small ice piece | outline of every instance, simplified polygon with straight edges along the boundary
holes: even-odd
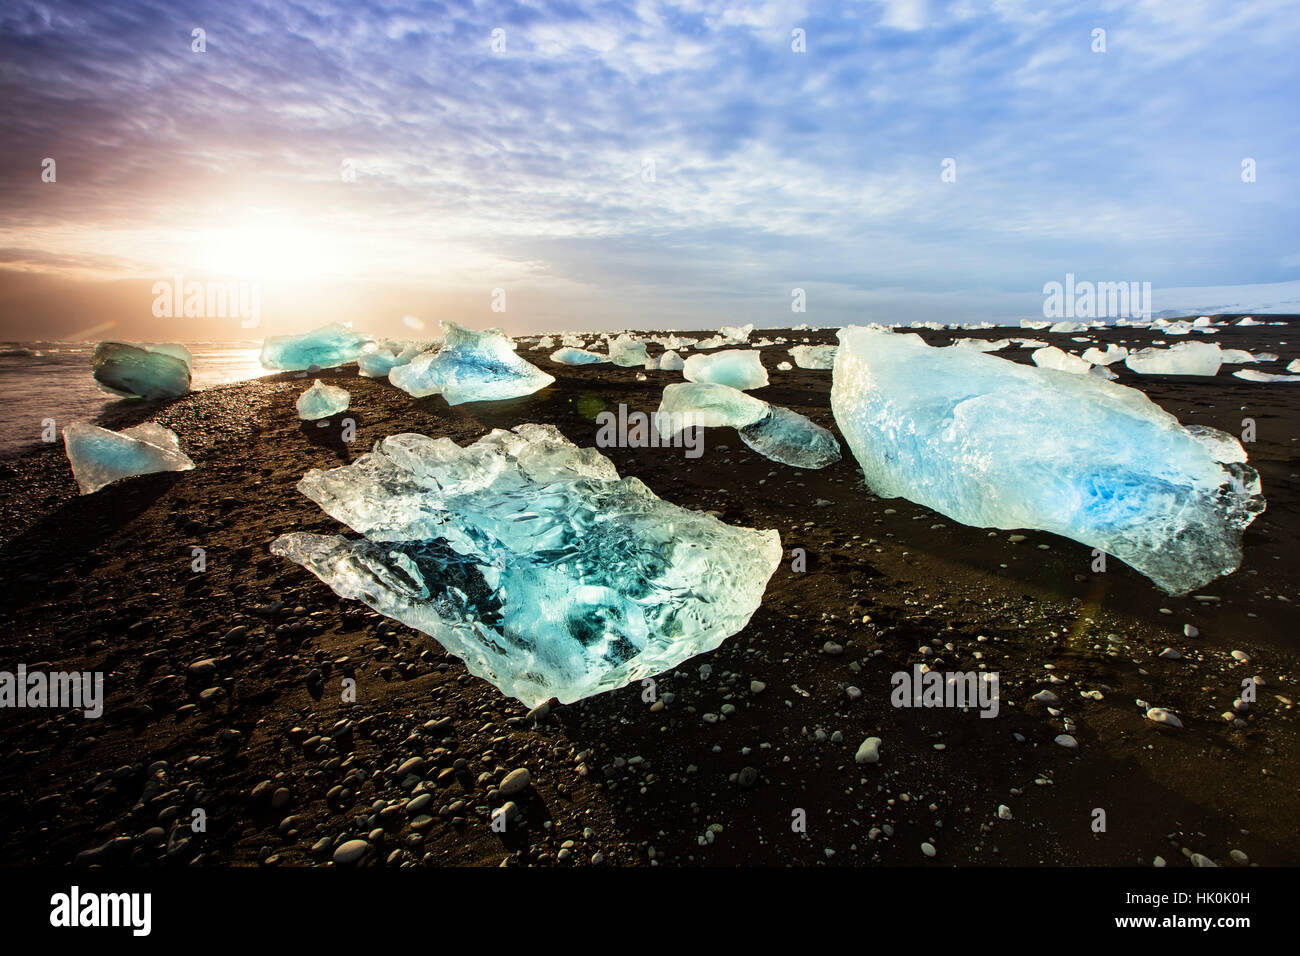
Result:
[[[120,479],[161,472],[193,470],[195,464],[181,451],[176,434],[157,423],[148,422],[117,432],[95,426],[83,421],[73,421],[63,429],[65,450],[82,495],[89,494]]]
[[[1216,344],[1201,342],[1184,342],[1166,349],[1148,348],[1129,352],[1125,363],[1132,371],[1146,375],[1183,375],[1216,376],[1222,363],[1221,348]]]
[[[407,364],[426,348],[419,343],[385,342],[373,350],[363,353],[357,360],[359,374],[364,377],[375,378],[386,378],[394,367]]]
[[[422,353],[406,365],[393,368],[388,377],[392,384],[416,398],[439,394],[452,406],[468,402],[502,400],[531,394],[554,382],[554,377],[519,357],[514,350],[514,343],[496,330],[475,331],[444,320],[445,342],[439,351]]]
[[[793,366],[790,362],[786,361],[782,361],[777,364],[777,369],[781,371],[789,371],[793,370]]]
[[[1252,369],[1242,369],[1233,372],[1233,376],[1247,381],[1275,383],[1293,383],[1300,382],[1300,374],[1285,374],[1267,373]]]
[[[970,526],[1006,529],[1033,528],[1065,536],[1123,559],[1170,594],[1185,594],[1240,566],[1242,532],[1265,507],[1257,473],[1245,464],[1246,454],[1234,436],[1204,427],[1185,427],[1138,390],[1089,375],[1066,375],[960,349],[930,347],[916,335],[843,329],[830,400],[837,424],[862,468],[868,488],[882,497],[905,497]]]
[[[730,386],[707,383],[684,382],[666,386],[655,419],[655,428],[661,435],[670,436],[684,428],[697,427],[731,427],[740,429],[759,421],[769,414],[771,405]]]
[[[623,334],[610,341],[608,345],[609,352],[607,360],[620,367],[643,367],[647,359],[646,345],[630,335]]]
[[[1100,349],[1095,347],[1089,348],[1083,352],[1082,359],[1095,365],[1106,366],[1124,360],[1128,354],[1128,349],[1122,345],[1108,344],[1104,352]]]
[[[729,344],[742,345],[747,343],[755,327],[752,322],[742,326],[732,327],[722,326],[719,331],[725,343]]]
[[[613,464],[595,449],[575,447],[554,426],[525,424],[510,432],[497,429],[469,447],[416,434],[390,435],[350,465],[328,471],[310,470],[297,486],[302,493],[364,538],[294,533],[277,538],[270,550],[303,565],[338,593],[427,634],[464,661],[469,671],[531,707],[554,697],[565,704],[640,681],[715,648],[748,623],[783,555],[778,533],[731,526],[714,517],[664,502],[635,477],[620,478]]]
[[[1087,373],[1091,367],[1091,363],[1079,357],[1053,346],[1050,346],[1033,351],[1031,358],[1038,367],[1052,369],[1077,374]]]
[[[159,399],[179,397],[190,390],[193,359],[187,349],[180,344],[138,345],[115,342],[100,342],[95,348],[92,358],[93,376],[99,388],[106,393],[130,398]]]
[[[797,366],[805,369],[828,370],[833,368],[835,355],[838,349],[836,345],[826,344],[828,345],[810,346],[802,345],[794,347],[788,350]]]
[[[769,385],[769,380],[760,358],[761,353],[753,350],[727,350],[707,355],[696,354],[685,360],[682,375],[689,381],[724,385],[743,390],[759,388]]]
[[[684,361],[676,350],[668,350],[659,359],[658,369],[664,371],[681,371],[684,367]]]
[[[348,391],[340,387],[325,385],[318,378],[312,386],[300,395],[296,403],[297,411],[300,419],[310,421],[328,418],[347,409],[350,402],[350,395]]]
[[[1047,331],[1058,334],[1083,332],[1088,331],[1088,326],[1086,323],[1074,322],[1066,320],[1055,323]],[[1025,326],[1025,327],[1034,328],[1040,328],[1043,326],[1035,325]]]
[[[970,338],[959,338],[952,342],[952,346],[967,348],[982,352],[1000,351],[1011,344],[1012,339],[989,340]],[[833,367],[833,361],[832,365],[826,367]]]
[[[832,433],[800,414],[784,407],[770,406],[769,414],[759,421],[739,429],[738,435],[746,445],[769,459],[798,468],[819,469],[839,461],[842,455],[839,443]]]
[[[1286,370],[1291,373],[1300,373],[1300,358],[1292,361],[1286,366]]]
[[[1262,324],[1250,316],[1246,316],[1236,323],[1237,326],[1256,326]]]
[[[605,363],[610,361],[610,357],[579,348],[565,346],[557,350],[550,355],[551,360],[560,364],[573,366]]]
[[[304,334],[271,336],[264,340],[259,362],[265,369],[305,371],[311,367],[322,368],[341,366],[357,360],[363,353],[371,338],[334,322]]]

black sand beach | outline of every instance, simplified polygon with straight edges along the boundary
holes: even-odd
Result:
[[[291,374],[195,393],[169,403],[117,403],[100,423],[114,429],[152,419],[176,431],[196,470],[134,479],[79,497],[61,444],[0,463],[1,669],[103,670],[110,676],[104,717],[13,709],[0,726],[0,864],[324,865],[345,840],[367,841],[359,865],[911,865],[1063,864],[1187,866],[1195,853],[1224,866],[1300,863],[1297,727],[1300,530],[1300,389],[1232,378],[1143,377],[1112,367],[1182,421],[1241,434],[1245,417],[1257,422],[1249,460],[1261,473],[1268,510],[1247,530],[1242,570],[1184,598],[1170,598],[1116,559],[1094,574],[1090,548],[1052,535],[967,528],[903,499],[879,500],[866,492],[852,454],[822,472],[793,469],[758,456],[729,429],[708,430],[703,457],[688,461],[680,449],[602,449],[624,475],[637,475],[660,497],[746,527],[778,529],[787,553],[751,623],[716,650],[658,677],[655,707],[636,685],[537,715],[470,674],[429,638],[338,597],[299,566],[268,554],[268,543],[289,530],[336,532],[339,527],[293,487],[307,469],[348,463],[386,435],[412,430],[469,444],[494,427],[550,422],[581,447],[595,444],[595,413],[619,404],[650,413],[680,373],[556,365],[523,344],[519,352],[558,380],[525,399],[451,407],[339,369],[318,377],[351,390],[356,441],[297,419],[293,401],[310,381]],[[892,707],[890,674],[923,662],[943,671],[986,669],[1000,674],[1000,714]],[[753,394],[832,428],[829,371],[774,368],[789,357],[781,347],[763,350],[772,385]],[[1291,327],[1264,324],[1205,337],[1225,347],[1279,352],[1273,372],[1300,355]],[[517,822],[501,835],[488,825],[503,777],[519,767],[530,771]],[[1031,337],[1070,347],[1069,336],[997,328],[989,331],[924,333],[925,339]],[[1258,699],[1237,727],[1225,718],[1247,677],[1259,678]],[[1146,344],[1159,333],[1116,328],[1087,334],[1092,341]],[[1143,717],[1148,705],[1175,710],[1185,727],[1162,728]],[[856,748],[869,735],[883,739],[879,763],[855,764]],[[834,331],[764,331],[796,342],[834,342]],[[339,701],[342,676],[357,678],[357,702]],[[1069,718],[1077,751],[1054,744]],[[791,549],[806,549],[807,571],[791,570]],[[1050,688],[1060,715],[1030,697]],[[206,550],[206,572],[192,571],[193,548]],[[1027,349],[1001,353],[1028,363]]]

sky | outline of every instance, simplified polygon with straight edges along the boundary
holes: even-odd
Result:
[[[941,2],[937,0],[729,3],[186,2],[41,3],[8,0],[0,8],[0,340],[116,337],[188,341],[249,339],[343,320],[377,334],[435,333],[440,318],[510,330],[819,326],[874,321],[1009,321],[1041,315],[1044,284],[1065,279],[1152,282],[1155,308],[1203,306],[1300,296],[1300,121],[1296,2]],[[180,289],[241,288],[248,308],[168,316],[158,299],[179,282]]]

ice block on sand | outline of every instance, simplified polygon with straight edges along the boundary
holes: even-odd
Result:
[[[347,409],[350,402],[350,395],[348,391],[340,387],[325,385],[318,378],[312,386],[301,394],[297,400],[296,407],[301,420],[317,420],[330,417]]]
[[[371,338],[336,323],[321,327],[305,334],[272,336],[264,340],[259,362],[264,368],[276,370],[302,370],[340,366],[359,360]]]
[[[174,398],[186,394],[190,389],[193,360],[188,350],[180,344],[138,345],[115,342],[101,342],[96,347],[92,356],[93,376],[100,389],[114,395],[152,399]]]
[[[65,450],[82,495],[90,494],[111,483],[126,478],[161,472],[192,470],[195,464],[180,450],[177,435],[166,428],[151,421],[117,432],[95,426],[83,421],[74,421],[63,429]]]
[[[512,342],[497,330],[475,331],[444,321],[445,342],[439,351],[422,353],[406,365],[395,368],[389,374],[390,382],[415,397],[441,394],[450,406],[467,402],[502,400],[531,394],[555,381],[554,377],[519,357]]]

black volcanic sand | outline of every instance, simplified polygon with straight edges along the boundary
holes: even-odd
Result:
[[[1193,853],[1232,866],[1234,849],[1263,865],[1300,863],[1297,733],[1297,428],[1300,388],[1233,379],[1144,377],[1113,367],[1183,421],[1240,433],[1245,416],[1258,423],[1250,460],[1261,472],[1269,509],[1247,532],[1243,569],[1185,598],[1170,598],[1118,561],[1093,574],[1090,548],[1051,535],[968,528],[902,499],[880,500],[866,492],[852,455],[824,471],[795,470],[757,456],[728,429],[709,430],[704,457],[689,462],[678,449],[606,449],[622,474],[639,476],[660,497],[746,527],[778,529],[788,554],[749,625],[719,648],[658,677],[655,708],[633,686],[532,717],[422,635],[336,596],[301,567],[267,553],[281,532],[344,530],[294,489],[306,469],[347,463],[387,435],[410,430],[470,443],[495,427],[551,422],[580,446],[595,444],[594,412],[620,404],[651,413],[677,373],[556,365],[524,343],[520,353],[557,376],[557,383],[525,399],[451,407],[339,369],[319,376],[351,390],[356,442],[343,444],[337,417],[326,429],[297,421],[293,401],[310,381],[290,374],[196,393],[166,405],[115,403],[100,421],[114,429],[151,418],[177,431],[197,470],[143,477],[79,497],[60,444],[1,464],[0,624],[6,637],[0,668],[106,671],[110,689],[103,719],[47,710],[5,711],[0,746],[0,862],[291,865],[327,862],[344,840],[367,840],[361,864],[1027,864],[1188,865]],[[986,668],[1001,675],[1001,714],[891,707],[889,675],[923,661],[943,672]],[[779,347],[764,350],[772,384],[754,394],[832,427],[829,371],[774,369],[789,356]],[[1226,329],[1209,341],[1283,356],[1260,367],[1277,372],[1300,352],[1285,326]],[[519,767],[532,776],[504,835],[488,826],[500,780]],[[1225,719],[1245,677],[1261,678],[1258,700],[1238,728]],[[1001,329],[956,335],[1038,337],[1081,351],[1068,335]],[[1088,338],[1144,345],[1160,335],[1114,328]],[[1152,724],[1138,701],[1176,711],[1184,730]],[[856,765],[854,753],[868,735],[883,738],[879,763]],[[797,342],[834,342],[833,332],[765,332]],[[1049,687],[1060,697],[1057,716],[1030,697]],[[356,676],[357,702],[339,701],[343,676]],[[1078,750],[1053,743],[1070,718]],[[207,572],[191,571],[192,547],[206,548]],[[807,549],[807,571],[790,570],[792,548]],[[1105,810],[1106,832],[1093,832],[1094,809]],[[195,809],[205,812],[206,833],[191,828]],[[808,832],[791,828],[801,808]]]

